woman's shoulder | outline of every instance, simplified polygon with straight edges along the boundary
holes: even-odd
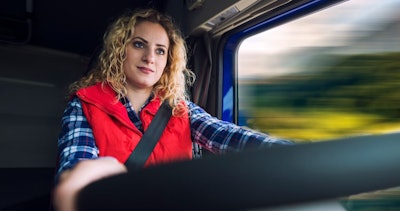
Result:
[[[201,114],[208,114],[202,107],[191,101],[187,100],[186,102],[190,115]]]
[[[81,102],[78,96],[74,95],[72,95],[69,100],[67,104],[67,107],[81,107]]]
[[[189,110],[199,107],[198,105],[193,102],[189,100],[186,100],[185,102]]]

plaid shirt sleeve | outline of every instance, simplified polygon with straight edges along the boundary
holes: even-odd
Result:
[[[86,159],[92,159],[97,158],[99,152],[94,140],[92,130],[88,123],[87,119],[83,113],[82,107],[79,99],[75,97],[68,103],[64,111],[61,121],[62,129],[58,141],[58,145],[59,161],[56,178],[57,179],[60,173],[65,170],[73,167],[78,161]]]
[[[187,101],[187,104],[189,108],[192,140],[204,148],[214,153],[224,153],[241,151],[248,148],[252,148],[271,147],[277,145],[288,145],[293,144],[293,142],[281,139],[275,138],[266,134],[243,128],[232,123],[220,120],[220,119],[213,117],[198,106],[192,102]]]

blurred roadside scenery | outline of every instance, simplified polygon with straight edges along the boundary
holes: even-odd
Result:
[[[350,0],[267,31],[249,38],[243,42],[239,50],[238,65],[239,116],[250,127],[274,135],[300,141],[313,141],[333,139],[346,136],[396,132],[400,131],[400,15],[400,1],[388,0],[377,1],[371,0]]]

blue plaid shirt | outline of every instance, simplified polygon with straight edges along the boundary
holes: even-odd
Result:
[[[241,151],[247,148],[271,147],[276,144],[290,144],[293,142],[274,138],[265,134],[243,128],[231,123],[217,119],[206,112],[201,108],[192,102],[187,101],[189,113],[191,132],[191,137],[193,142],[198,144],[202,147],[214,153],[225,154],[223,153]],[[75,96],[67,105],[62,118],[62,130],[60,134],[58,142],[59,156],[59,164],[56,179],[61,172],[74,166],[79,161],[85,159],[94,159],[98,158],[99,151],[96,145],[91,128],[83,112],[80,99]],[[142,124],[136,113],[127,98],[121,100],[127,110],[128,116],[137,128],[143,132]]]

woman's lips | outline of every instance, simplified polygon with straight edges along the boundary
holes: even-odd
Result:
[[[145,73],[150,73],[155,72],[151,69],[146,67],[138,67],[139,70]]]

